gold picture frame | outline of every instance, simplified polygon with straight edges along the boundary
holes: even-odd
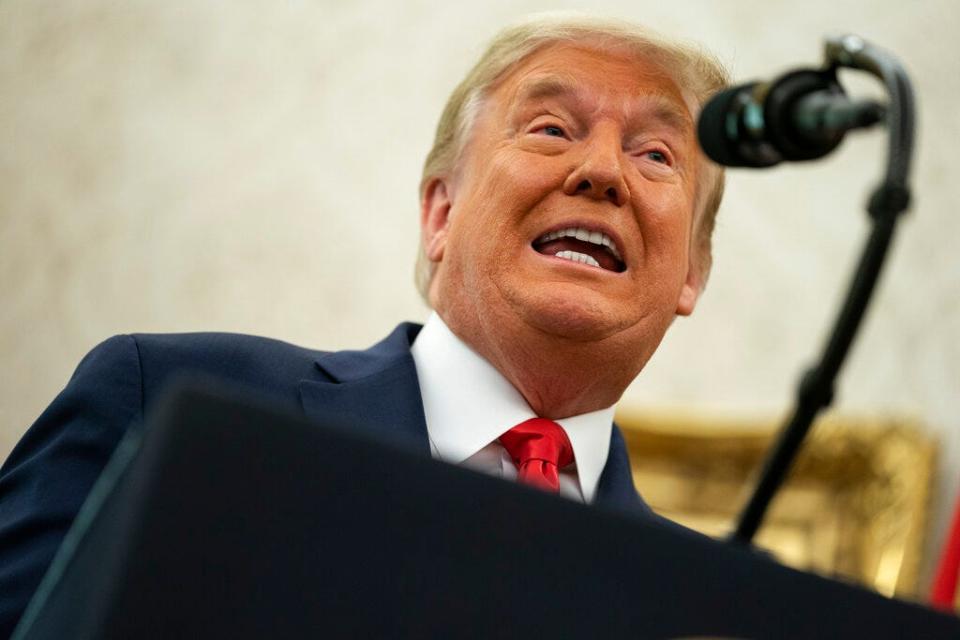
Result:
[[[754,541],[789,566],[860,584],[885,595],[917,599],[919,568],[926,531],[936,448],[914,421],[891,418],[846,418],[829,416],[815,423],[787,480],[772,504]],[[756,480],[757,474],[779,425],[756,420],[720,419],[620,410],[616,416],[629,449],[636,487],[655,511],[678,522],[712,536],[728,535]]]

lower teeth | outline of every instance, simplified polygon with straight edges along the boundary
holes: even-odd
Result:
[[[590,265],[596,267],[600,267],[600,264],[590,255],[568,250],[564,250],[556,253],[555,256],[561,258]]]

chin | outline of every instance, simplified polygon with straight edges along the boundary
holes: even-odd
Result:
[[[552,286],[548,292],[517,291],[510,302],[525,323],[551,335],[579,342],[597,341],[605,339],[631,326],[637,320],[623,317],[622,306],[613,303],[595,291],[576,286]]]

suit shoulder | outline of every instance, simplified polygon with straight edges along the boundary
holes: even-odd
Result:
[[[264,337],[231,333],[204,332],[175,334],[133,334],[131,338],[137,346],[145,393],[149,398],[175,375],[192,374],[214,378],[258,391],[263,394],[294,398],[297,381],[316,377],[317,373],[315,362],[324,352],[295,345],[279,340]]]
[[[194,332],[157,334],[143,333],[131,334],[130,338],[136,343],[142,358],[175,358],[179,360],[209,360],[228,361],[249,358],[293,358],[313,361],[325,352],[303,347],[276,339],[254,335],[220,332]]]

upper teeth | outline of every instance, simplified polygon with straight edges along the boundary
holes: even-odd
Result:
[[[606,247],[613,256],[618,260],[622,259],[612,239],[603,232],[595,231],[591,231],[583,228],[575,227],[558,230],[548,233],[541,237],[537,242],[546,242],[565,237],[572,237],[596,245]]]

